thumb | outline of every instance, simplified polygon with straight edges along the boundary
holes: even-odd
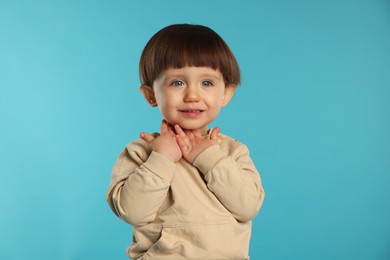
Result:
[[[145,132],[143,132],[140,134],[140,138],[149,143],[152,143],[150,142],[154,141],[155,137],[152,135]]]

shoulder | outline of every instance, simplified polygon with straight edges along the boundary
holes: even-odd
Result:
[[[136,159],[140,159],[145,162],[150,155],[152,151],[149,144],[145,141],[142,139],[137,139],[127,144],[125,148],[125,152],[133,159],[138,160]],[[152,134],[156,137],[158,136],[158,133],[154,133],[156,134]]]
[[[220,148],[221,150],[229,155],[231,155],[239,153],[249,153],[249,151],[246,145],[241,142],[240,141],[229,136],[224,134],[220,134],[219,137],[219,142]]]

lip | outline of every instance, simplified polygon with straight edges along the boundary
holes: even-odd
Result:
[[[178,111],[186,117],[192,118],[196,118],[200,116],[205,110],[199,109],[182,109]]]

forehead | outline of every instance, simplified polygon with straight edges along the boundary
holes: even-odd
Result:
[[[182,77],[190,77],[205,78],[209,78],[217,80],[223,80],[222,74],[221,73],[219,69],[215,69],[208,67],[203,67],[185,66],[187,67],[179,68],[169,68],[163,71],[158,78],[163,79],[161,78]]]

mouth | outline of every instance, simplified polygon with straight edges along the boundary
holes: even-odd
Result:
[[[189,113],[197,113],[202,112],[205,110],[197,109],[182,109],[184,110],[179,110],[180,112]]]
[[[183,114],[187,117],[194,118],[199,116],[206,110],[196,109],[182,109],[184,110],[179,110],[179,112]]]

